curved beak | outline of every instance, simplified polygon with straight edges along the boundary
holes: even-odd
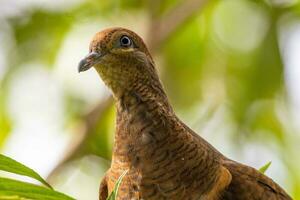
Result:
[[[82,72],[87,70],[91,68],[91,67],[99,62],[101,57],[101,54],[96,52],[92,52],[88,54],[85,58],[81,60],[78,66],[78,72]]]

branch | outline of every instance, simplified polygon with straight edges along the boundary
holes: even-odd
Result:
[[[91,137],[94,132],[92,131],[95,127],[103,115],[104,112],[113,104],[113,100],[112,96],[107,97],[109,98],[105,98],[101,101],[89,112],[86,115],[82,116],[82,123],[79,124],[76,128],[77,135],[75,136],[68,147],[68,151],[65,156],[60,162],[51,172],[47,177],[47,181],[51,182],[51,179],[57,174],[58,174],[64,165],[65,164],[70,161],[77,157],[80,153],[80,151],[87,140]]]
[[[152,21],[149,33],[149,42],[150,48],[154,51],[156,51],[165,41],[169,39],[171,35],[175,33],[182,25],[196,14],[208,1],[209,0],[186,0],[172,10],[160,19],[156,19],[152,20]],[[151,6],[150,8],[152,12],[152,18],[156,18],[155,17],[157,10],[155,6]]]

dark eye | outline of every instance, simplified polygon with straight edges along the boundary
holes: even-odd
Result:
[[[131,39],[127,36],[122,36],[120,39],[120,45],[123,47],[129,47],[133,44],[132,43]]]

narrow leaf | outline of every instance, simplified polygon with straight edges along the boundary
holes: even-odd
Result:
[[[3,200],[18,200],[22,199],[18,196],[13,196],[15,195],[9,196],[3,196],[5,195],[1,196],[0,194],[0,199]]]
[[[22,198],[16,195],[4,196],[0,195],[0,199],[3,200],[29,200],[31,199]]]
[[[51,189],[36,185],[29,183],[19,181],[5,178],[0,178],[0,199],[9,199],[9,197],[12,199],[20,199],[25,200],[23,199],[40,200],[74,200],[74,198],[72,198],[62,193],[57,192]]]
[[[37,173],[33,170],[22,164],[8,157],[1,154],[0,155],[0,170],[1,170],[13,173],[30,177],[35,179],[39,181],[45,185],[46,186],[52,189],[52,187]]]
[[[264,174],[270,166],[272,162],[271,161],[269,162],[260,168],[259,171]]]
[[[107,199],[108,200],[116,200],[119,187],[122,181],[122,180],[128,171],[127,169],[126,171],[124,171],[120,177],[118,179],[112,192]]]

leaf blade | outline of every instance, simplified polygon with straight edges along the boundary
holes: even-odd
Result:
[[[74,198],[68,196],[62,193],[55,191],[51,189],[25,182],[14,180],[6,178],[0,178],[0,199],[2,199],[1,197],[3,196],[7,198],[7,197],[11,196],[12,197],[18,197],[21,199],[43,200],[74,200]]]
[[[4,154],[0,154],[0,170],[25,176],[33,178],[39,181],[43,184],[51,189],[53,188],[40,176],[40,175],[30,168],[24,165],[13,159],[3,155]]]
[[[264,174],[270,166],[272,162],[273,161],[269,161],[269,162],[260,168],[259,171]]]
[[[127,174],[128,170],[125,170],[122,174],[118,179],[113,190],[107,199],[108,200],[115,200],[117,197],[118,190],[121,183],[125,175]]]

